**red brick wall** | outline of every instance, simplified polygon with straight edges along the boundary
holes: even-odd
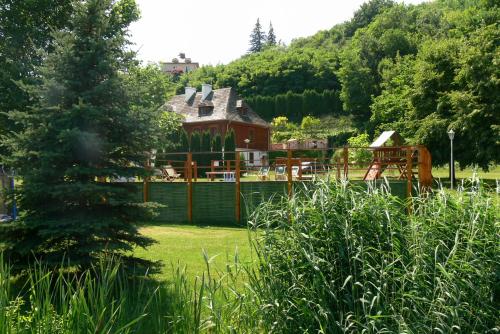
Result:
[[[236,139],[236,148],[246,148],[247,146],[244,140],[248,138],[252,141],[248,144],[248,148],[266,151],[269,149],[270,135],[270,129],[249,124],[237,123],[229,123],[229,128],[234,130]],[[192,123],[184,123],[183,126],[189,135],[192,132],[197,130],[202,132],[208,130],[214,132],[219,132],[223,137],[228,127],[228,121],[216,121],[214,122]]]
[[[235,123],[231,123],[230,127],[234,129],[236,136],[236,148],[246,148],[247,146],[244,140],[247,139],[251,139],[250,143],[248,144],[248,148],[255,149],[263,151],[267,151],[269,148],[269,129],[245,124]]]

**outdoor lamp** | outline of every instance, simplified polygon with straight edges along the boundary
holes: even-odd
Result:
[[[453,141],[455,133],[451,128],[447,133],[450,140],[450,181],[451,183],[450,188],[453,189],[455,180],[454,160],[453,153]]]
[[[455,132],[452,130],[454,129],[450,129],[447,133],[448,133],[449,139],[452,141],[454,138]]]

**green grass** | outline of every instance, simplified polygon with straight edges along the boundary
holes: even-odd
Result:
[[[150,225],[142,228],[141,233],[156,240],[158,242],[147,249],[135,249],[135,255],[145,259],[157,261],[162,261],[164,265],[161,273],[158,278],[163,279],[172,279],[172,269],[171,264],[185,266],[187,276],[193,279],[197,276],[201,276],[206,267],[203,253],[204,249],[210,258],[214,257],[211,262],[215,269],[224,270],[226,263],[234,263],[234,257],[237,253],[240,263],[245,264],[251,262],[251,249],[248,237],[248,232],[246,228],[218,227],[207,227],[180,225]]]
[[[479,178],[485,180],[491,180],[500,179],[500,166],[493,166],[488,172],[484,172],[482,169],[478,168],[476,171]],[[432,170],[433,178],[441,178],[445,179],[449,178],[449,171],[448,167],[434,167]],[[455,173],[456,178],[460,179],[464,179],[472,177],[474,169],[470,167],[463,170],[456,168]]]

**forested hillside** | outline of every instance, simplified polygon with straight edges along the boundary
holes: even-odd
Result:
[[[288,46],[269,47],[260,52],[246,55],[226,65],[206,66],[179,79],[178,91],[186,84],[197,86],[204,82],[211,82],[217,87],[233,86],[268,120],[277,116],[286,116],[297,123],[305,115],[326,116],[351,115],[355,126],[360,133],[366,132],[372,137],[387,129],[398,130],[410,143],[427,145],[432,150],[434,162],[443,163],[448,159],[449,141],[445,132],[452,127],[456,133],[456,156],[461,165],[478,164],[484,168],[500,161],[500,47],[500,11],[496,1],[439,0],[415,6],[399,4],[388,0],[373,0],[360,7],[351,20],[309,37],[295,40]]]

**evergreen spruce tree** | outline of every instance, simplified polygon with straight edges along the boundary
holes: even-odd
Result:
[[[71,29],[56,33],[54,51],[46,56],[44,65],[40,70],[41,85],[27,88],[37,103],[30,111],[12,115],[25,131],[19,133],[15,141],[8,142],[13,153],[8,164],[15,167],[24,184],[17,190],[17,199],[22,212],[21,219],[0,226],[0,247],[11,263],[21,269],[36,258],[56,267],[66,261],[83,269],[105,254],[122,254],[138,246],[146,247],[154,241],[139,234],[136,223],[148,217],[150,204],[137,203],[137,188],[132,184],[105,181],[119,177],[146,176],[148,172],[143,168],[151,139],[135,121],[122,79],[133,56],[127,50],[127,26],[140,16],[134,0],[90,0],[75,3],[75,13],[69,25]],[[134,257],[124,257],[135,264],[142,262]]]
[[[250,36],[250,45],[249,52],[252,53],[260,52],[263,48],[266,42],[266,37],[259,20],[259,18],[258,18],[254,28]]]
[[[190,152],[190,139],[188,134],[182,126],[179,130],[179,142],[177,147],[176,152],[183,153]],[[176,154],[172,160],[181,161],[186,161],[187,159],[187,155],[185,154],[182,155]]]
[[[207,130],[202,133],[201,142],[201,148],[202,152],[210,152],[212,148],[211,143],[211,135],[209,131]]]
[[[194,131],[191,133],[190,140],[190,151],[193,152],[201,152],[201,135],[199,131]],[[194,155],[193,158],[195,160],[197,159],[194,157],[199,157],[199,154]]]
[[[212,159],[215,160],[221,160],[222,158],[222,138],[220,134],[221,133],[217,133],[213,136],[212,141],[212,151],[214,152],[212,155]]]
[[[267,45],[272,46],[273,46],[277,45],[276,36],[274,32],[273,25],[272,27],[272,22],[270,22],[268,35],[267,36]]]
[[[209,168],[211,161],[211,148],[211,135],[209,131],[205,131],[202,133],[201,140],[201,151],[205,153],[200,155],[199,161],[200,173],[204,174],[205,172],[209,170]]]
[[[231,129],[225,134],[224,141],[224,153],[225,151],[224,158],[226,160],[235,160],[235,156],[236,144],[235,134],[233,130]]]
[[[190,139],[188,134],[183,127],[180,130],[180,146],[179,144],[178,152],[190,152]]]

